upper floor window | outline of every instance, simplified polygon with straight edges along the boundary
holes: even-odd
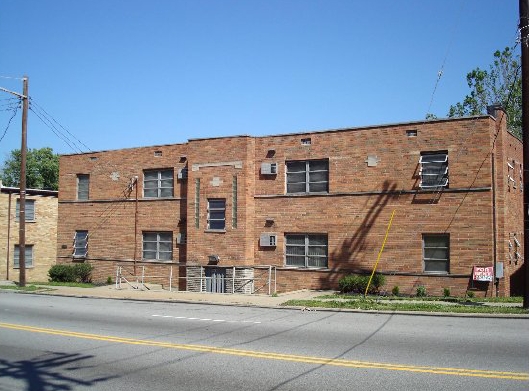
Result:
[[[25,202],[25,221],[35,221],[35,200],[26,199]],[[16,220],[19,221],[20,215],[20,199],[16,199]]]
[[[226,226],[226,199],[208,199],[208,229],[215,230],[224,230]]]
[[[443,151],[441,152],[422,152],[419,163],[420,163],[420,188],[426,189],[431,188],[448,187],[448,180],[449,176],[448,171],[448,151]]]
[[[144,260],[159,260],[168,261],[172,260],[172,253],[173,249],[172,238],[172,232],[143,232],[143,251],[142,256]]]
[[[173,197],[173,191],[174,187],[173,183],[174,179],[174,173],[172,169],[166,170],[152,170],[144,172],[144,181],[143,185],[144,197],[153,198],[158,198]]]
[[[25,267],[33,267],[33,245],[30,245],[26,244],[25,247],[25,263],[24,261]],[[20,266],[20,250],[19,245],[15,245],[14,252],[13,268],[19,268]]]
[[[74,241],[74,245],[73,256],[77,258],[84,258],[87,256],[88,248],[88,231],[84,230],[78,230],[75,234]]]
[[[87,174],[78,174],[77,177],[77,200],[88,200],[89,198],[89,184],[90,176]]]
[[[307,161],[290,161],[286,162],[286,171],[287,193],[315,193],[328,192],[329,176],[329,164],[328,160],[311,160]]]
[[[424,272],[429,273],[449,273],[449,234],[423,234],[423,252]]]
[[[286,266],[311,267],[323,268],[328,266],[328,239],[326,234],[285,234],[286,252]]]

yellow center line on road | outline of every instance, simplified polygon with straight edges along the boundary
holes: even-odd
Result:
[[[418,366],[360,361],[286,354],[235,349],[200,345],[184,344],[127,338],[69,331],[0,322],[0,328],[68,337],[126,344],[168,348],[173,349],[248,357],[252,358],[276,360],[343,367],[375,369],[447,375],[456,376],[502,379],[525,381],[529,381],[529,373],[456,368],[449,368],[425,366]]]

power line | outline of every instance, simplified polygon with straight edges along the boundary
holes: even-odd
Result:
[[[11,117],[9,118],[8,123],[1,137],[0,136],[0,141],[1,143],[7,133],[8,130],[12,121],[18,112],[19,104],[12,109],[13,113]]]

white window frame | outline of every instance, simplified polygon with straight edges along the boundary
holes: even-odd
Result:
[[[77,200],[89,200],[90,175],[88,174],[77,174]]]
[[[326,234],[289,233],[285,235],[285,265],[289,267],[310,268],[328,268],[328,235]],[[292,243],[293,238],[302,239],[303,243]],[[314,253],[317,248],[320,248],[319,254]],[[324,238],[324,244],[318,243],[322,241]],[[297,258],[297,262],[293,261]]]
[[[25,221],[28,222],[32,222],[36,220],[35,217],[36,217],[35,210],[35,200],[33,199],[25,199]],[[16,221],[20,221],[20,200],[21,199],[17,198],[16,203]]]
[[[172,198],[174,195],[174,169],[159,169],[157,170],[144,170],[143,187],[143,198]],[[168,189],[171,190],[168,195]],[[147,194],[148,193],[156,193],[154,194]]]
[[[423,233],[422,236],[423,269],[424,273],[433,274],[450,274],[450,235],[441,233]],[[437,264],[444,263],[445,267],[443,268],[434,268],[428,264],[432,264],[437,263]],[[445,244],[439,244],[440,238],[445,240]],[[443,251],[446,253],[443,257],[439,256]],[[428,243],[429,239],[433,242]],[[431,243],[436,242],[438,243]]]
[[[152,261],[171,262],[173,259],[173,233],[169,231],[144,231],[142,234],[142,259],[145,261]],[[154,254],[154,256],[150,256],[147,254]]]
[[[448,151],[439,151],[437,152],[422,152],[419,160],[420,166],[419,174],[420,176],[420,180],[419,187],[422,189],[443,188],[441,187],[447,188],[449,183],[448,158]]]
[[[86,258],[88,251],[88,244],[89,232],[86,230],[76,230],[74,238],[73,251],[73,258]]]
[[[207,220],[207,226],[208,230],[225,231],[226,227],[226,198],[208,198],[208,206],[207,213],[208,211]]]
[[[286,190],[287,194],[308,194],[329,193],[329,159],[319,159],[317,160],[310,160],[286,161]],[[322,173],[326,173],[325,180],[318,180],[320,181],[311,180],[311,174],[320,174]],[[319,163],[326,163],[326,169],[318,169],[311,167]],[[323,190],[311,190],[311,185],[315,185],[322,186],[324,183],[325,189]],[[305,166],[303,170],[294,170],[293,165],[304,165]],[[295,190],[289,189],[289,184],[292,188],[296,185],[303,187],[299,190]],[[305,174],[303,180],[300,180],[303,175],[303,172]],[[304,184],[304,186],[300,185]]]
[[[26,244],[25,247],[25,267],[27,268],[31,268],[34,266],[33,259],[33,244]],[[14,247],[13,262],[13,268],[17,269],[20,268],[20,250],[19,245],[15,245]]]

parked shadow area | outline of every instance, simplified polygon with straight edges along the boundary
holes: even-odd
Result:
[[[81,376],[82,370],[91,367],[82,363],[94,356],[87,355],[49,352],[28,360],[11,361],[6,359],[0,359],[0,390],[7,390],[46,391],[63,391],[74,390],[81,386],[92,386],[99,382],[106,381],[113,377],[100,377],[92,379],[83,379]],[[8,384],[14,386],[7,387]]]

